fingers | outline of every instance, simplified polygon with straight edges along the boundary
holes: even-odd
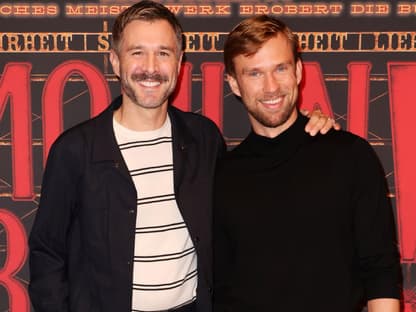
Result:
[[[311,112],[312,113],[308,112],[308,115],[304,115],[310,118],[305,128],[305,131],[311,135],[311,136],[315,136],[323,126],[326,122],[326,116],[321,113],[319,109],[316,109]]]
[[[299,110],[301,114],[307,117],[310,117],[311,113],[306,109],[301,109]]]
[[[326,115],[322,114],[320,110],[318,108],[311,113],[310,113],[306,111],[306,113],[302,112],[301,113],[306,116],[310,118],[309,121],[305,127],[305,131],[311,135],[311,136],[315,136],[319,131],[322,134],[326,134],[327,132],[333,128],[336,130],[340,130],[341,128],[340,124],[335,122],[335,120]]]
[[[332,118],[330,118],[330,119],[332,123],[332,127],[336,130],[340,130],[342,129],[341,125]]]
[[[319,131],[321,134],[325,134],[334,127],[335,122],[334,119],[330,118],[326,116],[325,117],[327,118],[324,118],[324,123],[322,127]]]

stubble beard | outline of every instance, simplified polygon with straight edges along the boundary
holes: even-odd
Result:
[[[140,96],[134,89],[128,80],[126,78],[122,80],[122,88],[125,94],[132,102],[138,106],[149,109],[154,109],[158,108],[163,105],[172,93],[173,93],[176,82],[173,80],[172,86],[166,90],[159,98],[152,102],[147,102],[143,99],[139,99],[141,97],[145,98],[145,95]],[[166,83],[169,81],[168,77],[164,75],[157,73],[153,74],[143,73],[133,74],[130,77],[131,81],[135,82],[146,81],[144,80],[160,82],[161,84]]]
[[[272,114],[268,113],[267,111],[263,111],[259,109],[253,108],[247,108],[250,115],[259,123],[263,126],[269,128],[276,128],[282,125],[287,122],[293,112],[296,108],[296,104],[289,105],[285,105],[280,112],[276,112],[280,115],[275,117],[274,116],[276,113]]]

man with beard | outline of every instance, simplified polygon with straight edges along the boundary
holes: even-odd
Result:
[[[29,292],[33,305],[38,312],[53,311],[95,312],[118,311],[211,311],[212,283],[212,248],[211,227],[212,185],[217,160],[225,148],[221,134],[213,122],[197,114],[183,112],[169,105],[168,100],[175,88],[182,60],[182,30],[175,16],[163,5],[149,1],[142,1],[130,7],[118,16],[113,26],[113,44],[110,59],[114,72],[120,79],[122,94],[100,115],[63,133],[51,147],[45,171],[39,208],[30,238],[30,261],[31,277]],[[315,117],[315,125],[311,125],[312,132],[323,126],[325,130],[333,125],[324,118]]]
[[[303,130],[306,120],[298,112],[296,107],[302,74],[302,64],[298,54],[298,39],[287,26],[273,17],[258,16],[244,20],[235,27],[227,39],[224,49],[224,59],[229,84],[234,94],[240,98],[247,109],[252,131],[244,141],[219,162],[215,187],[214,216],[214,312],[291,311],[344,312],[359,311],[363,302],[368,303],[369,312],[398,312],[400,293],[400,264],[395,238],[394,220],[387,196],[387,191],[383,172],[374,152],[366,141],[350,133],[342,131],[330,131],[327,135],[307,136]]]

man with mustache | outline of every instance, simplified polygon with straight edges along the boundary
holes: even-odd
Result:
[[[114,72],[121,82],[121,93],[102,114],[63,133],[53,145],[50,151],[44,175],[39,209],[30,237],[30,260],[31,278],[29,289],[31,300],[36,311],[112,312],[117,311],[211,311],[212,287],[212,247],[211,227],[212,185],[217,161],[225,147],[221,134],[213,122],[198,114],[183,112],[169,105],[169,97],[175,89],[182,60],[182,30],[175,16],[163,5],[149,1],[142,1],[130,7],[118,16],[113,27],[113,43],[110,59]],[[315,116],[315,123],[309,130],[313,132],[322,127],[327,130],[333,124]]]
[[[244,141],[218,163],[215,189],[214,212],[214,312],[290,311],[343,312],[361,311],[362,304],[367,304],[369,312],[399,312],[401,273],[392,211],[388,200],[384,173],[374,152],[366,141],[346,131],[331,131],[327,135],[307,136],[303,130],[307,120],[299,114],[296,107],[302,74],[302,62],[298,54],[298,39],[285,24],[275,18],[263,15],[245,19],[232,30],[224,46],[224,59],[229,85],[235,95],[240,97],[248,113],[252,131]]]

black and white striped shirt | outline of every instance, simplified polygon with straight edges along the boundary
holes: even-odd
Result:
[[[132,311],[159,311],[174,308],[193,301],[196,297],[197,277],[197,256],[187,228],[176,202],[174,191],[171,123],[168,117],[162,127],[156,130],[139,132],[128,129],[119,124],[114,119],[114,131],[120,149],[138,193],[133,274],[132,297]]]

